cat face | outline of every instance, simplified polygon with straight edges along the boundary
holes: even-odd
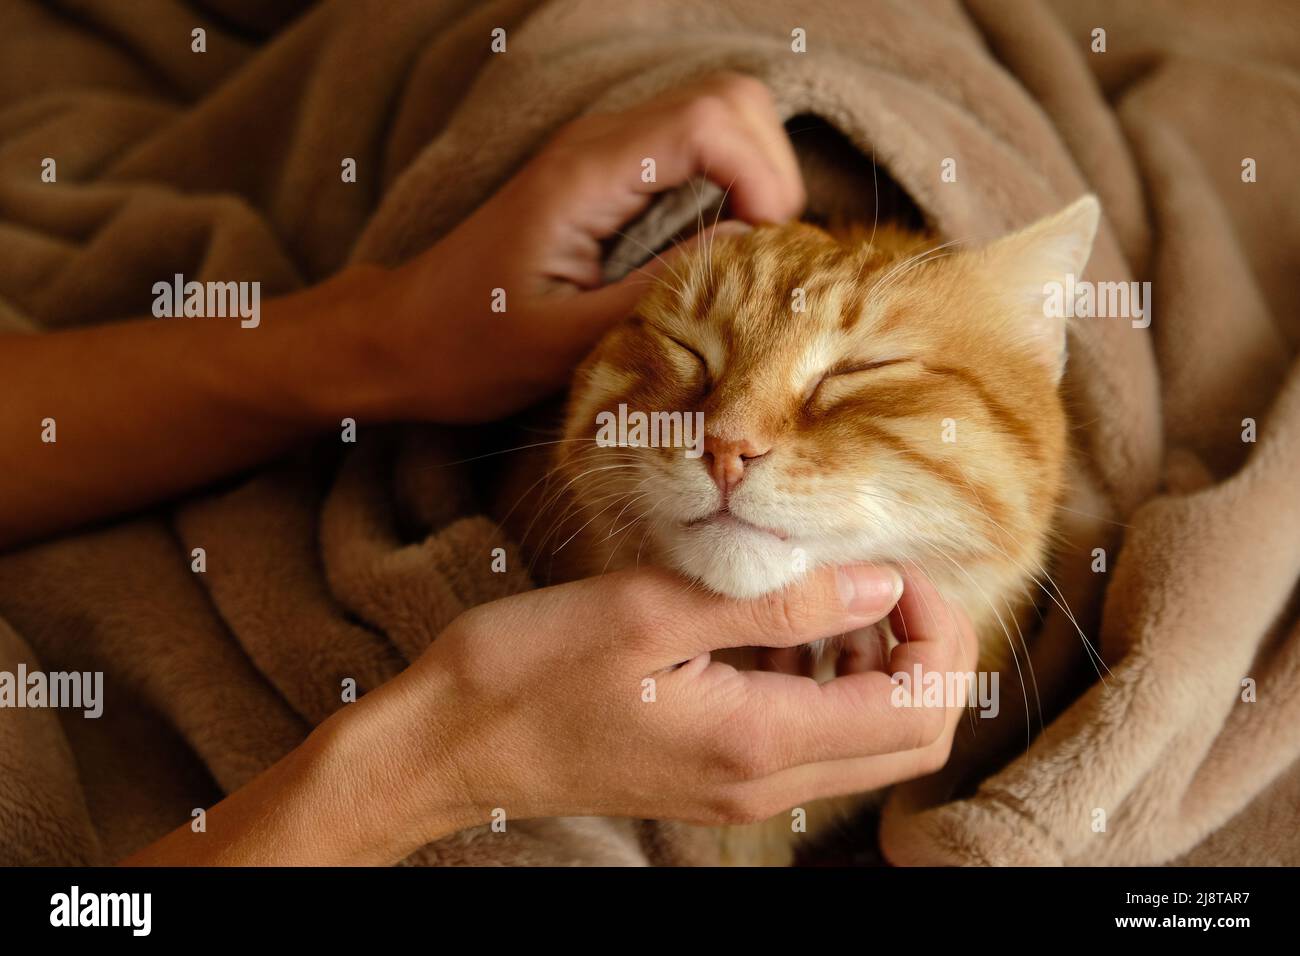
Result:
[[[1019,565],[1036,558],[1048,533],[1061,479],[1066,427],[1058,386],[1064,359],[1064,320],[1044,317],[1043,284],[1083,272],[1098,217],[1096,200],[1088,196],[1063,212],[980,250],[935,249],[927,237],[892,230],[838,237],[803,223],[759,228],[743,235],[720,237],[673,264],[674,273],[644,298],[635,317],[610,332],[579,371],[570,399],[559,469],[593,536],[608,552],[636,548],[640,560],[666,564],[725,596],[748,597],[773,591],[817,564],[867,560],[923,569],[946,578],[982,564]],[[647,434],[629,436],[638,446],[608,447],[608,424],[622,404],[631,423],[637,413],[702,413],[703,442],[690,449],[662,442],[692,434],[660,434],[660,447],[646,447]]]

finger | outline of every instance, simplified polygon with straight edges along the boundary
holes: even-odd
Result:
[[[703,106],[695,106],[679,114],[665,131],[661,153],[667,161],[658,163],[657,183],[647,184],[637,180],[639,190],[649,194],[675,187],[701,175],[723,190],[734,216],[751,223],[781,223],[796,217],[803,207],[805,193],[800,172],[788,144],[788,138],[774,113],[769,121],[756,119],[729,106],[715,107],[712,100],[705,100]]]
[[[902,579],[893,568],[864,565],[819,568],[778,591],[749,600],[733,599],[687,587],[680,577],[651,569],[622,573],[623,599],[636,606],[659,608],[654,627],[653,643],[656,667],[667,667],[703,652],[743,646],[790,647],[829,637],[874,623],[889,613],[901,591]]]
[[[939,738],[944,726],[945,716],[943,706],[924,706],[924,698],[896,686],[889,675],[879,670],[840,676],[822,684],[783,674],[749,671],[740,675],[747,684],[747,700],[737,728],[727,732],[760,734],[773,771],[804,764],[898,752],[927,746]],[[907,706],[918,698],[922,705]]]
[[[687,257],[698,250],[703,243],[706,249],[714,237],[740,235],[751,230],[749,224],[728,219],[699,233],[654,257],[621,280],[592,291],[580,293],[565,301],[563,309],[576,340],[590,345],[612,325],[632,314],[639,300],[659,282],[672,277],[682,267]]]
[[[799,164],[791,140],[777,111],[769,91],[760,82],[756,91],[744,91],[737,99],[741,112],[754,134],[768,144],[767,154],[778,166],[787,181],[798,184],[797,207],[793,215],[797,215],[803,208],[806,197]]]
[[[927,747],[873,756],[826,761],[788,768],[744,785],[746,797],[765,807],[772,808],[774,813],[814,800],[867,792],[938,772],[948,761],[957,728],[965,712],[962,707],[949,708],[943,733],[937,741]]]
[[[847,635],[840,646],[836,660],[836,676],[884,669],[887,659],[886,635],[878,628],[871,628]]]
[[[676,187],[700,175],[727,191],[736,215],[750,223],[787,221],[802,209],[805,191],[791,147],[765,87],[753,77],[732,76],[652,101],[637,110],[616,116],[584,118],[594,127],[560,136],[564,148],[559,156],[566,175],[555,178],[554,192],[605,190],[612,183],[648,200],[651,195]],[[621,210],[623,222],[637,213],[638,207]],[[654,161],[654,177],[647,177],[645,160]],[[766,97],[766,109],[754,105]]]
[[[811,677],[813,658],[805,649],[797,647],[787,648],[764,648],[759,651],[758,660],[759,669],[798,676]]]
[[[747,74],[723,73],[711,78],[709,87],[731,105],[758,147],[757,153],[771,165],[787,191],[785,208],[779,213],[780,219],[755,221],[782,221],[796,216],[803,210],[806,195],[797,158],[770,91],[764,83]],[[725,189],[731,184],[720,177],[710,178]],[[743,203],[746,197],[742,195],[735,198],[735,203]]]
[[[950,603],[926,576],[918,574],[907,574],[905,578],[905,589],[890,618],[894,633],[901,641],[890,654],[890,667],[894,672],[910,669],[914,661],[908,646],[914,641],[929,643],[936,641],[948,642],[947,650],[952,656],[954,666],[967,671],[975,669],[978,655],[978,644],[973,630],[967,618],[955,604]]]
[[[925,748],[941,738],[952,710],[964,709],[967,677],[973,664],[973,639],[968,622],[959,611],[939,602],[937,593],[909,580],[915,590],[905,612],[913,622],[909,640],[895,648],[889,659],[890,673],[872,671],[843,675],[821,685],[778,674],[750,672],[743,675],[750,685],[749,712],[740,720],[743,727],[758,728],[767,736],[778,767]]]

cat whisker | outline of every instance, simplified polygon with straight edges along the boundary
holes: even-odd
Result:
[[[893,286],[899,283],[907,274],[924,265],[953,254],[941,250],[968,241],[964,239],[954,239],[902,260],[890,268],[871,288],[867,295],[864,305],[864,309],[878,299]]]
[[[662,256],[652,248],[633,236],[621,230],[615,229],[613,233],[639,246],[662,265],[680,284],[684,284],[685,280],[681,274]],[[679,287],[667,286],[677,291]]]
[[[1026,734],[1026,749],[1030,746],[1032,739],[1031,732],[1032,720],[1030,715],[1028,689],[1025,683],[1024,671],[1021,666],[1017,650],[1001,613],[994,604],[983,587],[966,569],[944,552],[936,550],[936,555],[946,560],[969,581],[978,592],[994,615],[1007,641],[1012,660],[1015,664],[1025,706]],[[1040,730],[1043,729],[1041,700],[1026,640],[1015,617],[1010,616],[1024,651],[1034,695],[1035,707],[1039,716]]]
[[[724,191],[715,211],[715,217],[711,229],[709,241],[707,260],[712,268],[713,258],[713,249],[716,238],[716,228],[720,220],[721,214],[729,197],[730,192],[733,187],[736,180],[734,176]]]
[[[505,514],[499,519],[498,524],[504,524],[514,512],[531,494],[538,484],[546,481],[546,487],[542,489],[541,497],[545,500],[549,491],[550,482],[553,476],[562,469],[565,464],[569,463],[578,456],[574,456],[564,462],[555,464],[549,468],[525,490]],[[597,446],[593,446],[579,451],[579,455],[595,450]],[[628,460],[636,460],[640,456],[628,455]]]
[[[1060,597],[1060,602],[1048,592],[1049,596],[1066,615],[1078,634],[1093,663],[1094,668],[1100,681],[1105,685],[1105,678],[1097,664],[1109,674],[1109,669],[1099,651],[1095,649],[1084,633],[1068,603],[1063,592],[1055,580],[1039,562],[1033,561],[1035,567],[1050,583]],[[1010,540],[1015,540],[1002,526],[991,517],[981,501],[977,492],[959,462],[954,462],[965,483],[975,497],[987,521],[1001,531]],[[999,546],[1005,556],[1025,573],[1029,571]]]
[[[913,544],[946,561],[969,581],[982,598],[1002,630],[1016,668],[1025,704],[1026,732],[1028,746],[1032,720],[1029,709],[1029,687],[1026,683],[1016,646],[1001,612],[993,602],[984,588],[967,570],[938,545],[922,541],[914,541]],[[1016,618],[1004,600],[1003,604],[1017,632],[1028,666],[1041,730],[1042,726],[1042,707],[1036,680],[1029,654],[1027,641]],[[927,515],[927,509],[915,503],[907,502],[862,489],[860,493],[886,501],[896,507],[910,508]],[[845,496],[851,506],[870,514],[849,496]],[[901,563],[910,564],[920,570],[915,561],[905,560]],[[927,613],[934,613],[927,605]]]
[[[554,520],[533,551],[535,556],[529,566],[534,565],[545,549],[546,542],[552,538],[569,520],[574,515],[585,507],[589,508],[613,498],[609,505],[590,520],[593,520],[610,507],[635,494],[650,476],[644,477],[630,489],[622,487],[597,495],[607,483],[618,478],[613,474],[606,474],[597,479],[591,490],[591,499],[585,502],[572,498],[567,501],[564,509]],[[554,557],[565,545],[592,521],[589,520],[558,548],[551,552],[551,567],[553,567]],[[543,510],[550,510],[559,498],[559,493],[548,502]],[[576,477],[586,477],[598,469],[592,469]],[[635,464],[621,466],[627,468],[634,468]]]
[[[1129,529],[1133,526],[1127,523],[1107,518],[1103,516],[1066,507],[1058,504],[1054,506],[1055,510],[1062,511],[1071,514],[1077,515],[1120,527]]]
[[[578,437],[576,438],[563,438],[532,443],[486,453],[472,457],[430,466],[430,468],[439,469],[470,463],[498,456],[550,445],[562,444],[570,442],[597,442],[596,437]]]
[[[1037,574],[1017,560],[990,535],[988,540],[993,547],[1041,590],[1064,614],[1077,633],[1100,680],[1105,684],[1105,676],[1096,664],[1100,663],[1109,674],[1109,669],[1083,631],[1058,585],[1049,573],[1036,562]],[[905,502],[865,490],[860,492],[887,501],[896,506],[907,507],[927,513],[925,509],[915,503]],[[1016,540],[1008,531],[991,518],[982,505],[979,516],[997,529],[1010,540]],[[1051,584],[1055,594],[1039,578],[1041,574]],[[964,509],[974,513],[970,506],[962,505]],[[977,499],[979,495],[971,488]],[[923,546],[925,542],[917,542]]]
[[[610,563],[617,552],[638,522],[645,522],[646,528],[637,551],[637,565],[639,569],[639,560],[641,547],[652,528],[649,517],[668,499],[662,496],[653,502],[650,508],[625,526],[624,537],[615,545],[611,546],[605,563],[602,567],[602,575],[607,571]]]
[[[610,490],[609,486],[618,476],[614,474],[604,474],[594,480],[587,491],[587,502],[571,497],[565,497],[557,493],[546,502],[541,510],[546,514],[562,503],[562,509],[541,539],[543,543],[558,525],[562,525],[570,515],[580,510],[585,506],[594,505],[611,497],[624,494],[626,490],[618,486]]]
[[[546,501],[540,507],[538,513],[533,516],[524,532],[523,539],[527,540],[535,523],[540,516],[549,510],[565,491],[576,482],[592,474],[613,470],[636,467],[630,463],[616,463],[586,470],[572,477]],[[545,536],[542,541],[546,541]]]
[[[631,505],[647,496],[651,492],[643,492],[635,498],[631,499],[615,517],[611,523],[613,528],[606,537],[608,539],[613,537],[618,531],[617,526],[623,515]],[[649,480],[648,476],[636,485],[634,490],[638,490],[645,482]],[[632,523],[639,519],[634,518]]]
[[[618,503],[622,496],[615,496],[615,500],[603,508],[585,522],[567,538],[557,548],[552,551],[552,557],[560,551],[566,546],[579,534],[602,514]]]
[[[874,211],[872,231],[867,243],[866,250],[862,252],[858,268],[854,277],[854,285],[860,280],[862,271],[867,261],[873,257],[870,253],[873,249],[879,221],[880,205],[880,197],[877,176],[877,166],[874,148],[873,144],[871,155],[874,202]]]

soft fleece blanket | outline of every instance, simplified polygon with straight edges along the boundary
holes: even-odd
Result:
[[[1079,453],[1054,573],[1062,600],[1045,600],[1025,718],[998,721],[980,744],[1005,754],[997,769],[959,790],[925,783],[898,789],[881,818],[880,845],[893,863],[1300,863],[1300,614],[1295,593],[1300,564],[1300,295],[1297,282],[1300,23],[1287,3],[1006,1],[868,2],[517,0],[7,0],[0,8],[0,329],[31,332],[148,314],[153,282],[177,272],[202,280],[261,279],[265,296],[315,282],[353,261],[399,262],[448,230],[517,168],[559,123],[585,111],[616,109],[720,67],[752,72],[770,83],[784,115],[814,114],[841,131],[857,157],[837,180],[803,142],[814,214],[864,206],[842,183],[871,184],[871,156],[945,237],[992,237],[1095,190],[1107,212],[1087,278],[1152,281],[1153,323],[1143,330],[1120,318],[1076,322],[1067,381]],[[110,863],[183,822],[275,761],[339,705],[343,677],[370,689],[402,669],[463,608],[532,585],[522,573],[487,574],[479,557],[507,541],[477,510],[467,476],[444,467],[458,438],[433,428],[364,429],[358,445],[306,451],[160,510],[0,556],[0,669],[103,670],[106,707],[101,720],[46,710],[0,710],[0,862]],[[707,848],[686,828],[627,821],[555,820],[456,835],[415,855],[419,863],[709,863]],[[637,239],[661,245],[676,224],[667,213],[643,221]],[[1019,713],[1018,684],[1005,680],[1003,712]],[[357,159],[358,183],[340,183],[340,158]],[[489,32],[507,29],[507,53],[490,53]],[[43,158],[57,158],[57,184],[39,180]],[[207,572],[189,571],[193,547],[206,548]],[[206,29],[207,53],[190,52],[193,28]],[[792,29],[806,30],[807,52],[791,51]],[[947,158],[956,159],[956,183],[939,177]]]

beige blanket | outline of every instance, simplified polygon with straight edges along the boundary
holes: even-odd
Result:
[[[36,331],[146,314],[158,278],[261,279],[266,296],[314,282],[354,260],[400,261],[446,231],[515,170],[558,123],[589,109],[614,109],[721,66],[753,72],[770,82],[784,115],[818,115],[843,133],[858,157],[836,176],[801,136],[815,214],[870,207],[871,155],[946,237],[991,237],[1094,189],[1107,212],[1088,278],[1151,280],[1155,306],[1149,330],[1115,318],[1076,322],[1067,381],[1081,461],[1061,520],[1065,538],[1023,702],[1017,681],[1003,681],[1005,720],[979,744],[1007,762],[961,800],[927,784],[900,789],[883,815],[881,846],[898,863],[1300,863],[1300,606],[1300,412],[1297,147],[1300,143],[1300,23],[1283,0],[1148,2],[884,2],[473,0],[7,0],[0,8],[0,328]],[[0,556],[0,669],[103,670],[107,700],[102,720],[46,710],[0,710],[0,862],[109,863],[178,825],[272,763],[337,706],[343,678],[374,688],[419,653],[460,609],[530,585],[521,573],[490,574],[480,557],[503,541],[452,461],[461,436],[438,429],[366,429],[345,454],[332,441],[158,511]],[[414,862],[571,863],[708,862],[680,827],[588,820],[514,824],[505,835],[470,831],[422,851]],[[659,245],[676,223],[667,212],[642,222],[638,239]],[[341,158],[357,159],[358,183],[340,183]],[[489,31],[507,29],[507,53],[490,53]],[[57,159],[57,184],[40,181],[44,158]],[[207,572],[189,570],[194,547],[206,549]],[[206,53],[190,51],[194,28],[206,30]],[[806,53],[790,49],[795,28],[806,31]],[[955,159],[956,182],[941,180],[943,160]]]

